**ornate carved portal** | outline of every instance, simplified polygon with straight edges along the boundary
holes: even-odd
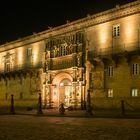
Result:
[[[83,31],[79,31],[74,33],[70,33],[63,35],[55,37],[51,37],[47,40],[46,45],[46,50],[45,60],[46,58],[45,65],[46,78],[45,93],[45,98],[50,107],[58,107],[60,103],[64,103],[67,107],[71,106],[75,108],[76,108],[82,104],[83,100],[82,92],[84,92],[83,80],[83,72],[85,60],[84,58],[85,56],[84,36],[84,32]]]
[[[82,84],[77,82],[73,82],[73,79],[71,75],[67,73],[63,72],[58,74],[53,78],[53,79],[51,84],[47,84],[46,87],[46,95],[47,95],[45,99],[48,102],[48,106],[51,107],[59,107],[59,106],[62,102],[67,107],[71,107],[75,108],[80,107],[81,104],[82,90],[83,92],[82,88]]]

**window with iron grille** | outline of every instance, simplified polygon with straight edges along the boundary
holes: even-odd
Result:
[[[113,37],[121,36],[120,35],[120,25],[118,24],[116,25],[114,25],[113,28]]]
[[[138,63],[134,63],[133,65],[132,63],[132,75],[138,75],[139,73],[139,64]]]
[[[108,75],[109,77],[113,77],[114,73],[114,67],[113,66],[109,66],[108,69]]]

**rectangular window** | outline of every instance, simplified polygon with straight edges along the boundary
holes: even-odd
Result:
[[[133,90],[132,88],[131,95],[133,97],[138,97],[138,89],[134,88]]]
[[[32,48],[27,48],[27,56],[31,56],[32,54]]]
[[[121,36],[120,35],[120,25],[118,24],[116,25],[114,25],[113,28],[113,37]]]
[[[8,72],[10,71],[10,63],[6,63],[5,66],[5,71]]]
[[[107,97],[110,98],[114,97],[113,96],[113,89],[108,89],[107,93]]]
[[[138,75],[139,73],[139,64],[135,63],[132,65],[132,74],[134,75]]]
[[[108,69],[108,75],[109,77],[113,77],[114,71],[114,70],[113,66],[109,66]]]

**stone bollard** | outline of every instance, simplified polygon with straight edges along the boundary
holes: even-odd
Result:
[[[38,104],[38,109],[37,114],[43,114],[42,108],[42,104],[41,93],[39,93]]]
[[[87,101],[83,101],[83,107],[85,111],[87,109],[86,102]]]
[[[12,93],[11,97],[11,101],[10,110],[10,114],[15,114],[14,103],[14,95]]]
[[[90,90],[88,90],[87,99],[87,112],[89,115],[93,115],[92,110],[91,103]]]
[[[59,113],[62,115],[64,115],[65,111],[64,104],[62,102],[59,107]]]

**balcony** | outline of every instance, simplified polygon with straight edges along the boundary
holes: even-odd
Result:
[[[16,72],[21,71],[25,71],[32,70],[40,68],[44,67],[43,66],[43,62],[39,62],[35,65],[34,65],[30,63],[25,63],[21,65],[14,65],[14,67],[7,69],[9,70],[3,70],[5,69],[0,70],[0,74],[4,74]]]
[[[75,66],[76,66],[76,61],[75,61],[72,59],[67,60],[63,59],[65,60],[55,61],[57,62],[53,61],[53,64],[51,66],[51,70],[57,70],[69,68]]]

